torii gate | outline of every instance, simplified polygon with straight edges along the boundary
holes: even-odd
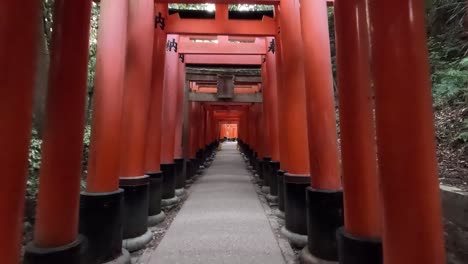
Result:
[[[258,154],[249,156],[254,164],[265,164],[269,155],[279,163],[278,181],[282,183],[286,225],[283,231],[287,236],[300,238],[294,242],[306,247],[302,255],[306,263],[311,255],[319,259],[347,263],[380,263],[383,259],[386,264],[419,263],[441,264],[445,262],[431,106],[429,71],[424,22],[424,1],[357,0],[335,1],[340,124],[342,141],[343,183],[342,187],[336,138],[335,115],[331,84],[327,14],[327,0],[211,0],[217,6],[214,20],[182,19],[176,14],[169,16],[167,2],[198,3],[205,0],[167,0],[154,2],[150,0],[102,0],[96,73],[96,95],[87,189],[81,196],[81,209],[88,212],[89,219],[78,218],[80,203],[80,180],[90,16],[90,1],[55,0],[54,30],[47,105],[48,120],[45,131],[34,241],[26,247],[25,263],[78,263],[83,242],[79,232],[87,236],[90,245],[87,257],[102,262],[122,257],[122,221],[119,213],[125,205],[124,245],[135,250],[136,241],[149,241],[147,218],[161,215],[155,199],[148,200],[142,193],[162,182],[161,174],[170,175],[163,180],[163,197],[168,203],[175,200],[174,160],[178,142],[175,134],[182,133],[181,92],[175,94],[163,80],[166,75],[182,88],[184,82],[180,76],[185,66],[179,62],[177,54],[166,53],[167,34],[241,36],[276,38],[276,54],[267,53],[262,76],[266,82],[277,86],[277,126],[272,128],[274,148],[270,150],[259,134],[258,120],[275,121],[274,110],[259,104],[245,107],[239,121],[240,143],[244,152]],[[4,180],[0,188],[0,234],[0,253],[5,263],[18,263],[20,258],[21,224],[25,187],[38,28],[36,24],[40,8],[38,1],[3,0],[0,4],[0,34],[5,37],[0,42],[0,83],[5,93],[0,99],[0,145],[2,149],[0,160]],[[217,137],[212,108],[194,100],[191,104],[191,120],[200,120],[201,128],[191,126],[190,154],[212,149]],[[261,21],[231,20],[228,15],[228,3],[275,4],[275,18],[264,17]],[[222,62],[228,55],[207,54],[202,57],[192,57],[193,62],[213,61]],[[370,93],[370,63],[375,91],[375,123]],[[202,163],[201,155],[196,155],[195,164]],[[340,225],[339,240],[334,232]],[[130,199],[140,201],[132,207]],[[169,67],[165,75],[165,60]]]

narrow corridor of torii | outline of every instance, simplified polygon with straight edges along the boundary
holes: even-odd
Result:
[[[424,0],[210,0],[216,4],[215,18],[181,18],[177,13],[169,14],[168,3],[201,3],[197,0],[101,0],[91,140],[86,190],[80,193],[80,185],[91,1],[55,0],[55,8],[42,161],[34,240],[25,247],[24,263],[106,263],[112,261],[128,262],[128,252],[144,247],[153,238],[148,228],[164,219],[163,207],[177,204],[185,186],[216,150],[226,124],[236,124],[239,147],[269,189],[269,198],[277,200],[285,218],[283,233],[295,246],[302,247],[303,263],[330,263],[443,264],[445,260],[431,102],[429,71],[424,21]],[[15,264],[22,260],[21,235],[36,59],[37,25],[40,1],[3,0],[0,4],[0,65],[0,85],[4,94],[0,98],[0,164],[3,169],[0,191],[0,252],[2,263]],[[341,152],[338,148],[329,40],[327,6],[334,8],[336,42]],[[274,4],[274,15],[256,19],[229,19],[228,4]],[[254,77],[232,70],[227,74],[204,74],[205,66],[254,67],[261,73]],[[202,72],[190,71],[190,67],[200,68]]]

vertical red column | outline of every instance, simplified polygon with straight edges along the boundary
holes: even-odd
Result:
[[[271,159],[272,146],[271,139],[270,120],[269,118],[271,109],[270,106],[272,106],[270,101],[272,96],[269,96],[270,87],[269,74],[267,70],[267,66],[266,55],[265,57],[265,61],[262,65],[261,69],[262,81],[262,85],[263,103],[261,104],[262,112],[262,117],[263,121],[260,126],[262,132],[262,136],[264,148],[264,157],[268,157]]]
[[[164,220],[165,215],[161,208],[162,200],[162,188],[163,174],[160,169],[161,151],[161,145],[162,97],[164,85],[165,60],[166,46],[166,35],[165,28],[166,24],[165,20],[168,15],[168,8],[167,4],[161,3],[156,3],[149,9],[153,11],[153,26],[152,65],[152,71],[150,91],[149,96],[150,100],[149,105],[149,110],[146,117],[147,125],[145,144],[145,173],[149,176],[150,186],[149,192],[148,225],[152,226],[157,224]]]
[[[0,232],[2,236],[0,243],[0,254],[5,263],[19,263],[21,240],[21,232],[24,207],[29,140],[31,129],[32,101],[35,73],[36,57],[37,21],[41,9],[38,1],[21,1],[11,0],[0,2],[0,35],[4,37],[0,41],[0,85],[4,94],[0,98],[0,134],[0,146],[2,150],[0,154],[0,165],[3,171],[1,178],[3,183],[0,187],[0,211],[2,215],[0,219]]]
[[[144,0],[129,1],[128,32],[127,57],[125,77],[124,112],[123,113],[123,133],[121,149],[121,156],[120,173],[122,177],[140,177],[144,175],[145,171],[145,142],[147,117],[149,102],[151,75],[151,60],[149,60],[148,52],[152,50],[152,42],[141,42],[150,38],[150,32],[153,33],[153,26],[150,31],[145,28],[147,21],[143,21],[138,17],[142,11],[140,6]]]
[[[338,261],[336,241],[336,229],[343,225],[343,211],[341,183],[338,153],[333,86],[328,20],[327,0],[306,1],[300,0],[302,36],[304,45],[304,63],[306,88],[310,165],[312,174],[311,181],[311,187],[307,188],[306,194],[307,212],[308,245],[307,250],[302,254],[306,259],[311,254],[316,258],[332,261]]]
[[[177,115],[176,114],[177,109],[178,83],[178,54],[176,48],[171,48],[166,51],[165,66],[164,85],[162,105],[163,106],[162,113],[162,129],[161,134],[162,138],[161,145],[161,162],[165,164],[170,164],[174,163],[174,146],[176,122]],[[178,43],[179,39],[179,35],[167,35],[168,43]]]
[[[161,140],[162,98],[164,83],[165,55],[166,51],[166,42],[167,36],[165,30],[165,20],[168,14],[168,8],[167,4],[158,4],[154,4],[154,17],[155,17],[153,49],[152,64],[152,73],[149,111],[147,117],[148,126],[147,127],[146,141],[145,158],[145,172],[150,175],[160,173],[161,147]]]
[[[285,88],[283,80],[284,80],[283,63],[282,41],[281,26],[280,28],[281,15],[280,11],[277,6],[275,10],[275,15],[278,28],[278,33],[275,39],[276,67],[277,84],[278,110],[278,144],[280,155],[280,172],[278,176],[279,183],[278,181],[279,186],[282,186],[282,176],[287,169],[288,165],[288,161],[287,161],[289,157],[288,152],[286,134],[286,130],[282,128],[286,118],[286,103],[284,99],[288,95],[286,95],[288,90]],[[285,188],[279,188],[279,198],[278,202],[280,211],[284,211],[284,200],[282,197],[283,192],[281,191]]]
[[[340,229],[338,242],[340,262],[346,263],[355,261],[351,263],[382,263],[380,207],[380,199],[378,192],[375,138],[373,110],[373,98],[370,85],[369,48],[368,26],[366,12],[366,1],[361,0],[337,1],[334,8],[335,14],[336,44],[339,97],[341,143],[344,191],[344,229]],[[355,16],[348,16],[349,10],[355,10]]]
[[[129,2],[128,23],[126,67],[124,83],[124,95],[122,123],[122,132],[120,170],[120,186],[125,190],[124,197],[124,224],[123,229],[124,247],[131,251],[139,249],[151,240],[151,232],[147,229],[149,201],[148,193],[149,187],[149,178],[146,174],[145,159],[148,112],[150,104],[152,63],[151,56],[153,49],[153,39],[155,23],[153,11],[154,3],[150,0],[135,0]],[[142,243],[134,243],[135,239]]]
[[[34,263],[44,256],[37,254],[38,248],[78,248],[82,242],[78,238],[78,214],[83,142],[85,104],[87,85],[87,73],[89,30],[91,7],[91,1],[83,1],[75,2],[59,0],[54,3],[54,26],[51,50],[51,59],[47,103],[47,120],[44,130],[39,192],[34,237],[34,242],[28,246],[24,261]],[[63,258],[55,259],[75,263],[80,257],[75,253]]]
[[[177,200],[169,200],[175,198],[176,170],[174,159],[174,138],[176,123],[177,82],[178,76],[178,60],[177,47],[171,45],[177,45],[179,39],[179,35],[168,35],[168,49],[166,52],[165,64],[164,87],[162,97],[161,143],[161,169],[163,173],[163,191],[162,198],[168,201],[164,204],[177,202]]]
[[[268,120],[269,120],[267,129],[270,131],[270,138],[269,142],[271,145],[271,153],[272,161],[280,162],[280,158],[278,122],[278,110],[279,106],[278,93],[278,84],[277,61],[275,53],[278,54],[278,46],[277,42],[274,38],[270,37],[266,39],[266,43],[273,45],[275,49],[274,53],[269,51],[266,56],[266,70],[267,76],[268,86],[264,92],[264,96],[268,99]]]
[[[372,33],[372,52],[375,92],[379,176],[383,202],[383,244],[384,260],[385,264],[418,263],[445,263],[445,259],[436,154],[429,72],[428,53],[426,44],[425,9],[424,1],[408,0],[404,1],[372,1],[368,2]]]
[[[178,64],[178,73],[177,86],[175,86],[177,92],[176,97],[177,95],[176,114],[175,112],[176,118],[176,125],[174,145],[174,159],[183,158],[182,138],[183,132],[183,116],[184,98],[185,76],[185,63],[181,61]]]
[[[267,171],[270,182],[270,192],[268,198],[272,201],[278,201],[278,171],[280,167],[280,153],[279,142],[278,119],[278,110],[279,106],[278,93],[278,87],[276,58],[275,54],[277,51],[277,45],[275,39],[271,37],[265,38],[265,44],[270,48],[266,55],[266,61],[265,65],[267,78],[267,86],[264,90],[264,98],[268,99],[264,104],[267,108],[267,115],[268,123],[266,128],[269,132],[269,139],[268,144],[270,148],[271,161],[268,161]]]
[[[89,156],[86,192],[81,192],[79,232],[87,237],[88,249],[83,261],[87,263],[95,263],[105,260],[111,260],[117,258],[122,247],[122,218],[120,213],[122,209],[123,190],[119,188],[120,144],[116,143],[121,141],[123,97],[124,91],[124,80],[127,34],[128,0],[101,0],[100,5],[100,14],[98,38],[96,67],[91,140]]]
[[[183,54],[179,54],[182,56],[179,60],[177,64],[177,71],[178,71],[176,83],[174,87],[176,91],[175,121],[174,146],[174,156],[173,154],[176,170],[176,183],[175,190],[177,196],[183,194],[185,185],[185,162],[182,143],[183,131],[184,109],[184,104],[185,100],[184,96],[185,88],[185,66]]]
[[[121,120],[122,116],[122,106],[124,90],[125,53],[126,55],[128,3],[124,0],[102,0],[100,4],[100,16],[98,38],[96,68],[93,112],[92,129],[87,180],[87,192],[111,192],[117,190],[119,185],[119,170],[120,156],[119,151],[120,145],[115,142],[120,142],[122,126]]]
[[[280,3],[281,15],[280,22],[282,62],[282,81],[286,90],[281,93],[283,102],[280,109],[284,109],[284,115],[281,120],[280,129],[284,130],[287,150],[287,172],[284,177],[285,227],[282,229],[284,234],[298,247],[304,247],[307,241],[306,208],[305,188],[309,186],[310,181],[309,160],[309,149],[308,145],[305,83],[304,70],[304,54],[300,19],[299,0],[282,0]],[[300,239],[294,239],[294,237],[300,237]]]

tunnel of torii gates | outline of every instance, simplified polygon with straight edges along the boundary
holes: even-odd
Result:
[[[215,17],[202,19],[199,11],[180,13],[168,11],[168,2],[195,3],[204,1],[101,0],[91,141],[86,190],[80,193],[91,1],[56,0],[47,101],[47,121],[44,128],[42,165],[33,242],[25,246],[24,263],[77,263],[86,248],[85,263],[101,263],[122,258],[127,252],[143,246],[152,237],[147,228],[163,218],[161,207],[179,202],[175,191],[180,191],[216,149],[223,124],[238,124],[238,146],[270,191],[269,196],[277,199],[285,220],[284,234],[296,245],[305,247],[301,256],[305,263],[323,260],[345,263],[427,264],[446,263],[441,219],[424,18],[424,0],[337,0],[333,3],[322,0],[212,0],[216,5]],[[0,99],[0,165],[3,169],[0,191],[0,253],[3,263],[11,264],[20,262],[22,226],[38,32],[39,1],[3,0],[0,6],[0,83],[3,93]],[[327,6],[334,6],[335,20],[341,151],[338,151],[334,97],[333,93],[327,12]],[[248,18],[228,10],[228,3],[275,5],[272,12],[250,12]],[[221,73],[209,65],[224,65],[227,70]],[[239,66],[257,67],[250,71],[238,70]]]

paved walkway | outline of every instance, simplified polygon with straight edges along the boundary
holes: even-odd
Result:
[[[284,264],[285,262],[268,220],[248,175],[245,165],[234,143],[225,143],[212,165],[205,173],[192,187],[190,195],[174,220],[160,244],[152,255],[149,263],[180,264],[220,264],[224,263],[235,264]]]

